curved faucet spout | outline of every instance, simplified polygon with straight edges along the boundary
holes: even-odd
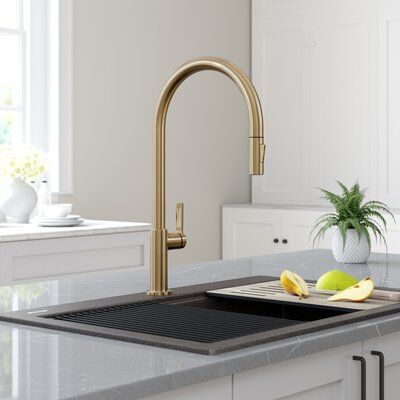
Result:
[[[167,275],[167,250],[174,248],[183,248],[186,244],[186,239],[183,230],[183,205],[177,206],[177,232],[168,233],[165,226],[165,133],[166,117],[170,102],[176,90],[185,79],[198,71],[211,70],[227,75],[239,88],[246,102],[249,118],[249,137],[250,153],[249,162],[250,174],[261,175],[264,171],[264,157],[265,147],[264,143],[262,111],[257,93],[251,82],[244,72],[232,63],[224,59],[215,57],[205,57],[191,60],[180,67],[170,78],[163,89],[158,102],[154,128],[155,152],[154,163],[154,207],[152,241],[151,288],[148,295],[169,295]]]

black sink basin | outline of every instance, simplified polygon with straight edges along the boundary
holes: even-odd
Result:
[[[277,279],[264,276],[240,279],[203,285],[198,285],[175,289],[172,296],[160,298],[147,296],[143,293],[50,307],[43,309],[27,310],[0,314],[1,320],[96,336],[145,344],[205,354],[215,354],[307,333],[399,311],[399,304],[386,306],[366,311],[348,310],[332,307],[311,306],[307,304],[263,301],[249,298],[243,299],[214,297],[205,291]]]

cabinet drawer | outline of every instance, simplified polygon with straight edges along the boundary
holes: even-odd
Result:
[[[49,278],[62,275],[130,267],[147,265],[150,239],[149,232],[128,233],[97,235],[82,237],[74,237],[51,239],[45,239],[3,243],[0,244],[0,284],[6,284],[19,281]]]

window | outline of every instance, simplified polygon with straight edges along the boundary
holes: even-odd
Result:
[[[0,144],[31,143],[47,153],[50,160],[49,178],[52,190],[64,194],[70,194],[72,190],[72,23],[72,0],[0,0]]]
[[[25,101],[25,79],[24,75],[25,67],[25,30],[23,22],[21,0],[0,0],[0,144],[11,144],[17,141],[24,140],[26,130],[25,129],[26,108]]]

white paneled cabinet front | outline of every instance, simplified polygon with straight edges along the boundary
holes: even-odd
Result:
[[[367,400],[398,400],[400,391],[400,349],[399,345],[400,339],[400,334],[397,332],[392,334],[386,335],[376,338],[367,340],[363,342],[363,348],[364,356],[367,361]],[[383,379],[380,379],[380,370],[383,366]],[[381,384],[383,386],[384,396],[380,395]],[[382,367],[380,364],[380,358],[382,358]]]
[[[400,159],[399,155],[400,143],[400,114],[399,110],[400,96],[400,8],[397,8],[380,12],[379,15],[378,45],[379,51],[378,79],[379,95],[379,118],[378,139],[379,169],[379,194],[381,199],[391,205],[400,206]]]
[[[330,249],[334,229],[326,231],[325,237],[313,245],[313,235],[310,236],[316,220],[328,210],[273,208],[267,206],[257,205],[242,206],[226,205],[223,209],[223,259],[230,259],[284,252],[305,250],[314,248],[321,248]],[[386,237],[387,249],[384,242],[380,241],[376,242],[372,235],[372,252],[386,252],[400,254],[400,226],[388,216]],[[400,222],[400,213],[396,212],[394,217]]]
[[[363,187],[373,188],[372,171],[373,165],[371,133],[376,128],[376,121],[373,117],[372,108],[376,94],[372,95],[373,85],[372,74],[376,74],[371,58],[373,43],[370,16],[364,13],[347,13],[343,15],[329,14],[310,17],[310,171],[311,203],[321,203],[320,195],[315,188],[321,187],[337,191],[336,179],[350,185],[358,180]]]
[[[281,210],[281,225],[282,251],[300,251],[314,248],[331,248],[332,231],[327,232],[323,238],[313,244],[313,235],[311,235],[315,222],[324,212],[323,211],[305,210],[307,211],[299,210]]]
[[[309,23],[306,18],[283,19],[279,18],[273,19],[260,15],[254,14],[253,23],[253,47],[252,79],[258,91],[262,105],[266,126],[267,156],[265,160],[265,176],[253,176],[253,201],[260,202],[266,199],[275,202],[283,201],[288,202],[307,202],[309,197],[308,191],[309,183],[308,171],[309,147],[308,131],[309,117],[309,55],[308,51]]]
[[[361,367],[359,362],[353,360],[353,356],[362,356],[362,342],[357,342],[352,344],[274,364],[270,366],[258,368],[235,374],[233,378],[233,400],[240,400],[329,400],[356,400],[361,399]]]
[[[223,211],[223,259],[230,259],[276,253],[292,251],[299,251],[313,248],[312,238],[310,236],[315,220],[324,212],[320,211],[306,210],[275,209],[256,207],[236,207],[224,206]],[[330,248],[332,232],[328,232],[324,239],[315,244],[317,248]]]
[[[146,400],[232,400],[232,374],[224,377],[181,388],[149,397],[145,397]]]
[[[315,188],[320,187],[337,190],[335,179],[350,185],[358,180],[362,187],[369,187],[368,196],[386,202],[393,207],[400,207],[400,158],[397,153],[400,145],[400,115],[398,108],[400,97],[400,2],[395,0],[375,1],[309,1],[297,0],[279,2],[262,0],[253,0],[252,47],[252,79],[259,93],[265,118],[265,132],[267,148],[265,175],[260,177],[253,177],[252,200],[256,203],[295,204],[299,205],[320,204],[319,195]]]
[[[280,252],[281,250],[279,238],[281,226],[281,218],[279,213],[271,209],[256,209],[223,207],[223,259],[229,259],[268,254]]]
[[[0,285],[24,282],[34,280],[44,280],[56,277],[80,273],[88,273],[143,266],[148,267],[150,251],[150,231],[131,232],[69,237],[15,241],[0,243]]]

